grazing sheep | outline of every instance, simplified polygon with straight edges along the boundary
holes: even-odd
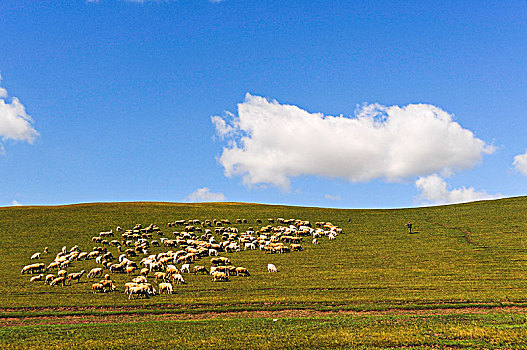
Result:
[[[154,274],[156,284],[157,283],[159,279],[166,280],[168,279],[167,274],[168,273],[162,272],[155,272]]]
[[[250,275],[247,268],[243,267],[237,267],[235,271],[236,275],[238,276],[242,275],[246,276],[250,276]]]
[[[220,281],[228,281],[228,277],[226,273],[217,271],[216,271],[212,273],[212,280],[213,282]]]
[[[101,283],[95,283],[93,284],[92,285],[92,291],[93,293],[100,292],[104,293],[107,291]]]
[[[215,249],[210,248],[209,250],[208,248],[208,255],[211,256],[218,256],[218,251]]]
[[[198,272],[202,274],[207,274],[209,273],[205,266],[197,265],[195,267],[194,265],[193,272],[195,274],[199,273]]]
[[[171,284],[166,282],[163,282],[159,284],[159,294],[163,294],[163,292],[166,292],[166,294],[173,294],[173,288]]]
[[[150,271],[148,268],[142,268],[140,271],[140,275],[145,276],[145,277],[148,276],[148,275]]]
[[[186,263],[188,264],[183,264],[181,268],[181,273],[186,272],[186,273],[190,273],[190,264]]]
[[[179,273],[177,274],[172,275],[172,280],[173,278],[174,283],[179,284],[185,284],[185,282],[182,275]]]
[[[30,278],[30,282],[40,281],[44,280],[44,275],[42,274],[40,274],[36,276]]]
[[[55,275],[51,274],[47,274],[49,275],[46,275],[45,280],[45,284],[51,283],[51,280],[52,282],[55,278]]]
[[[312,243],[314,245],[318,245],[319,243],[317,239],[318,238],[313,238]]]
[[[147,278],[143,276],[138,276],[133,279],[132,278],[132,282],[137,283],[147,283]]]
[[[111,291],[115,291],[116,289],[116,287],[113,281],[108,279],[104,279],[99,282],[101,284],[102,284],[105,289],[105,292]]]
[[[67,271],[65,270],[59,270],[57,274],[60,277],[66,277],[67,275]]]
[[[22,268],[21,273],[23,274],[27,272],[32,274],[37,272],[39,273],[43,271],[45,267],[45,264],[41,263],[37,263],[33,264],[27,265]]]
[[[29,258],[32,260],[36,259],[40,259],[41,257],[41,253],[39,252],[35,253]]]
[[[170,264],[168,266],[167,264],[166,271],[167,275],[171,275],[174,274],[179,273],[179,269],[175,266]]]
[[[267,267],[269,273],[270,272],[278,272],[278,271],[275,265],[270,263],[269,263]]]
[[[299,244],[291,244],[290,249],[293,251],[302,251],[303,249],[303,247]]]
[[[50,286],[54,286],[58,284],[62,284],[60,285],[65,286],[66,280],[67,279],[63,276],[61,276],[56,278],[51,281]]]
[[[87,276],[87,278],[92,278],[98,276],[102,276],[103,274],[103,269],[98,267],[96,268],[91,269]]]
[[[67,275],[67,280],[71,283],[72,280],[77,280],[79,284],[81,278],[86,271],[84,270],[80,271],[82,272],[75,273],[71,273]]]

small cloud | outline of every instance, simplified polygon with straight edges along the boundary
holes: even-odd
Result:
[[[17,200],[13,200],[11,204],[11,206],[22,206],[22,204],[20,204]]]
[[[342,199],[340,195],[335,195],[325,194],[325,196],[324,197],[329,200],[336,201],[338,201]]]
[[[463,188],[449,190],[447,182],[442,178],[436,174],[425,177],[418,177],[420,178],[415,182],[417,189],[421,191],[420,198],[421,199],[427,202],[435,204],[448,204],[468,202],[481,200],[496,199],[502,197],[502,194],[491,195],[484,191],[476,191],[473,187],[468,188],[462,187]]]
[[[210,192],[210,188],[204,187],[198,189],[190,194],[185,198],[185,201],[194,202],[208,202],[225,201],[225,195],[222,193],[216,193]]]
[[[525,176],[527,176],[527,151],[523,154],[521,154],[514,157],[514,160],[513,165],[515,169]]]

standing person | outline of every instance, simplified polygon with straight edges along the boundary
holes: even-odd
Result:
[[[405,226],[408,230],[408,233],[411,234],[412,232],[412,223],[409,222],[405,224]]]

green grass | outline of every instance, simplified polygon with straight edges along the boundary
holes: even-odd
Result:
[[[0,347],[9,349],[24,348],[63,348],[71,346],[77,348],[102,348],[115,349],[136,348],[140,343],[143,348],[209,349],[222,349],[245,348],[258,349],[341,348],[362,348],[366,349],[407,347],[412,348],[476,348],[499,349],[508,348],[527,349],[527,315],[498,314],[468,315],[407,316],[401,315],[379,316],[355,316],[288,318],[275,319],[267,318],[248,319],[244,318],[207,320],[162,321],[164,320],[97,324],[42,325],[18,327],[6,327],[0,329]]]
[[[0,316],[15,316],[57,314],[91,314],[100,312],[155,313],[157,309],[192,313],[215,311],[300,309],[341,310],[423,309],[466,306],[527,305],[525,282],[527,278],[527,197],[437,207],[388,210],[351,210],[230,203],[177,204],[171,203],[108,203],[47,207],[16,207],[0,208]],[[314,246],[306,239],[303,252],[267,255],[259,250],[220,255],[229,257],[234,265],[248,267],[251,277],[232,277],[228,283],[213,283],[208,276],[184,275],[188,284],[175,286],[175,294],[130,301],[121,293],[93,295],[87,280],[64,287],[50,287],[40,283],[29,284],[29,276],[20,274],[23,265],[31,263],[29,256],[49,245],[51,254],[41,261],[48,264],[61,247],[79,245],[84,252],[95,246],[90,239],[100,231],[117,227],[130,228],[136,223],[159,225],[169,238],[173,230],[166,227],[167,222],[179,219],[248,218],[249,225],[235,225],[243,229],[256,225],[254,220],[279,217],[294,218],[312,221],[330,221],[345,230],[334,242],[323,238],[319,246]],[[88,270],[98,265],[93,260],[74,263],[67,271]],[[120,290],[130,276],[112,274]],[[78,332],[88,332],[108,325],[81,325]],[[408,221],[413,222],[417,233],[409,235],[403,226]],[[280,271],[276,274],[267,274],[266,267],[269,262],[274,263]],[[9,328],[6,332],[23,334],[24,328]],[[209,265],[209,258],[203,258],[198,264]],[[168,249],[162,247],[150,249],[154,253]],[[312,331],[301,328],[299,337]],[[291,325],[288,332],[298,333],[298,329]],[[257,328],[261,321],[253,320],[251,326]],[[242,327],[233,320],[229,327]],[[168,326],[159,321],[158,329]],[[181,327],[192,324],[178,321]],[[221,322],[211,320],[204,322],[214,324]],[[113,255],[119,255],[112,246]]]

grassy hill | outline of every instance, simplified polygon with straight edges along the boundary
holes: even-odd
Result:
[[[343,311],[359,311],[395,309],[420,309],[507,305],[525,306],[527,299],[525,284],[527,277],[527,197],[520,197],[455,205],[420,208],[384,210],[351,210],[235,203],[208,203],[190,204],[168,203],[101,203],[64,206],[12,207],[0,208],[0,310],[4,317],[35,315],[117,313],[150,314],[164,312],[215,312],[292,310]],[[132,277],[120,274],[111,274],[121,292],[94,295],[87,280],[64,287],[52,287],[39,283],[29,283],[29,276],[20,274],[22,266],[31,263],[30,256],[48,246],[51,252],[40,261],[48,264],[63,245],[69,247],[77,244],[84,251],[90,251],[95,244],[90,239],[99,232],[120,226],[128,230],[136,223],[160,225],[166,237],[171,237],[174,230],[165,224],[180,219],[227,219],[246,218],[249,224],[236,226],[245,230],[248,226],[259,227],[255,220],[280,217],[316,221],[330,221],[345,231],[334,242],[322,237],[319,245],[311,245],[309,237],[303,242],[304,251],[285,254],[265,254],[259,250],[219,254],[229,257],[234,265],[248,267],[251,277],[233,277],[226,283],[212,282],[209,276],[185,275],[186,285],[175,285],[175,294],[129,301],[122,292],[122,285]],[[92,260],[73,263],[68,272],[90,269],[98,265]],[[266,269],[267,263],[273,263],[280,269],[278,274],[269,274]],[[405,222],[413,222],[416,233],[408,234],[404,226]],[[166,247],[150,248],[151,253],[166,251]],[[208,266],[210,258],[202,258],[198,263]],[[118,255],[116,248],[111,247],[114,256]]]

